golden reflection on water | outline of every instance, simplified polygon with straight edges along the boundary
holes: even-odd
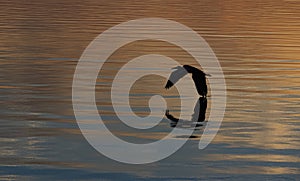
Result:
[[[296,156],[287,155],[283,155],[265,154],[249,154],[251,155],[245,154],[234,154],[236,155],[230,154],[212,154],[206,159],[224,160],[229,160],[242,161],[246,161],[246,160],[254,162],[255,161],[261,161],[280,162],[299,162],[300,160],[300,158]]]
[[[270,174],[271,175],[290,174],[299,174],[299,169],[297,168],[287,168],[283,167],[261,166],[247,166],[233,167],[228,166],[225,171],[225,169],[213,169],[214,172],[219,173],[228,173],[241,174],[241,173],[246,175],[247,174],[262,174],[266,175]]]

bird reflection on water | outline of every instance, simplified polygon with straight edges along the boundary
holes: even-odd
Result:
[[[205,121],[206,110],[207,108],[207,98],[205,97],[200,97],[197,102],[194,109],[194,113],[193,113],[191,121],[187,120],[180,120],[180,119],[175,117],[169,113],[169,110],[166,110],[165,115],[171,122],[170,121],[170,126],[173,127],[174,127],[178,124],[180,125],[184,125],[186,126],[190,124],[192,127],[192,124],[195,124],[195,127],[199,127],[204,125],[200,123]]]

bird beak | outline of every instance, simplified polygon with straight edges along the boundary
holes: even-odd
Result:
[[[205,74],[205,76],[207,76],[211,77],[211,75],[209,74]]]

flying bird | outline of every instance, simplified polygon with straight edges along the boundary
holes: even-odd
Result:
[[[172,72],[165,86],[166,90],[170,88],[183,77],[187,74],[190,73],[192,74],[192,78],[196,87],[198,94],[203,97],[206,97],[207,93],[207,87],[206,80],[206,76],[210,76],[210,75],[205,73],[201,70],[189,65],[185,65],[181,66],[178,66],[171,69],[175,69],[176,70]]]

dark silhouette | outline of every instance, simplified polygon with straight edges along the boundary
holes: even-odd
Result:
[[[200,96],[195,106],[193,116],[192,114],[192,119],[190,123],[195,123],[196,121],[196,127],[198,126],[202,126],[202,124],[197,123],[205,121],[205,117],[207,106],[207,101],[206,97],[207,93],[206,76],[211,76],[208,74],[206,74],[201,70],[189,65],[184,65],[182,66],[178,66],[172,69],[177,69],[173,72],[172,72],[165,86],[166,89],[169,89],[171,87],[183,77],[187,74],[190,73],[192,74],[192,78],[196,87],[197,91]],[[178,119],[173,116],[169,113],[169,110],[166,110],[165,115],[170,121],[171,119],[171,124],[170,122],[171,127],[175,127],[181,120]]]
[[[200,97],[197,102],[194,109],[194,112],[192,116],[192,123],[198,122],[197,123],[205,121],[205,117],[207,106],[207,101],[206,97]],[[171,120],[170,126],[173,127],[175,127],[180,120],[169,113],[169,110],[166,110],[165,114],[168,119]],[[196,124],[196,126],[203,126],[200,124]]]
[[[165,86],[166,89],[168,89],[174,85],[178,80],[187,74],[190,73],[192,74],[192,78],[196,87],[197,91],[200,96],[206,97],[207,93],[206,76],[211,76],[208,74],[206,74],[202,71],[192,66],[188,65],[183,65],[185,66],[178,66],[172,69],[176,69],[176,71],[172,72]]]

